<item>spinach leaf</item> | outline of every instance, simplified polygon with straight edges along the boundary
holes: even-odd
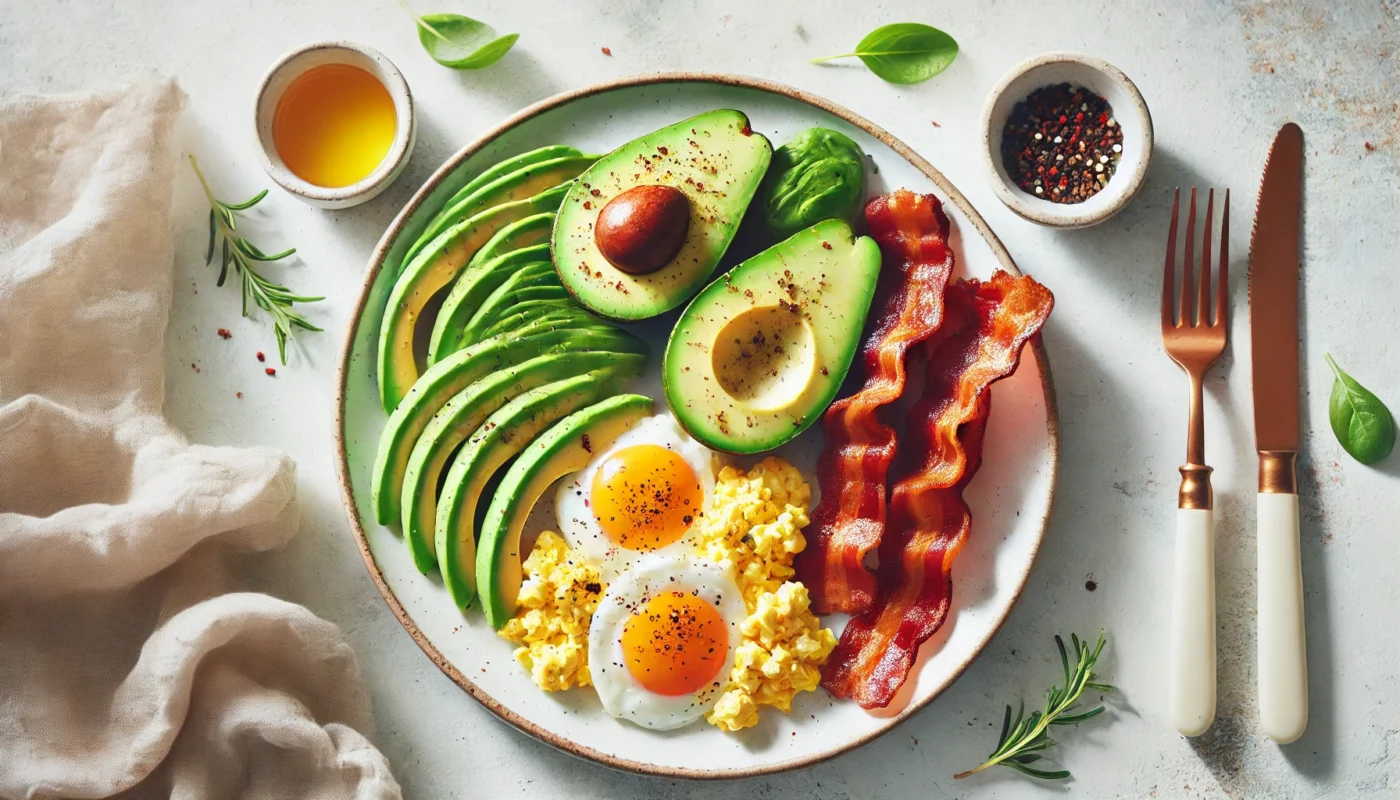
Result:
[[[1363,464],[1373,464],[1387,457],[1393,450],[1396,438],[1395,424],[1391,413],[1381,400],[1338,367],[1328,353],[1325,358],[1336,376],[1329,401],[1329,419],[1335,435],[1345,450]]]
[[[871,71],[887,82],[899,84],[919,83],[940,73],[954,61],[959,51],[957,42],[948,34],[938,29],[919,23],[896,23],[879,27],[863,38],[851,53],[815,59],[811,63],[822,63],[840,58],[859,57]]]
[[[458,70],[480,69],[495,63],[512,47],[519,37],[514,33],[500,36],[486,23],[457,14],[428,14],[420,17],[401,0],[400,5],[416,20],[420,44],[430,56],[441,65]]]

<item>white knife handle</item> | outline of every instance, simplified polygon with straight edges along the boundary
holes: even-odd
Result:
[[[1260,728],[1271,739],[1282,744],[1293,742],[1301,736],[1307,724],[1308,700],[1297,494],[1259,493],[1258,498],[1258,650]]]
[[[1169,710],[1172,725],[1184,736],[1198,736],[1211,727],[1216,711],[1216,632],[1213,512],[1209,509],[1179,508],[1177,519],[1170,653]]]

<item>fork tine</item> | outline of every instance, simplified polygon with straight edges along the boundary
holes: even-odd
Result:
[[[1222,225],[1219,246],[1218,275],[1215,320],[1214,325],[1228,329],[1228,298],[1229,294],[1228,277],[1229,204],[1230,193],[1228,187],[1224,196],[1222,215]]]
[[[1211,323],[1210,307],[1211,271],[1211,252],[1213,219],[1213,187],[1208,191],[1208,199],[1202,239],[1201,267],[1198,285],[1196,313],[1196,324],[1203,327],[1209,327]]]
[[[1189,208],[1189,213],[1186,224],[1185,247],[1180,294],[1180,307],[1179,314],[1181,327],[1189,327],[1195,324],[1191,314],[1192,304],[1192,277],[1194,266],[1194,244],[1195,224],[1197,212],[1196,205],[1196,187],[1192,187]]]
[[[1175,326],[1173,307],[1175,259],[1176,240],[1177,242],[1180,191],[1178,187],[1175,191],[1166,253],[1165,268],[1161,309],[1161,323],[1164,334]]]

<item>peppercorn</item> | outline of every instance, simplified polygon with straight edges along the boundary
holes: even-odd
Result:
[[[1019,188],[1041,199],[1064,204],[1084,202],[1106,186],[1121,158],[1123,135],[1106,100],[1086,89],[1064,83],[1037,89],[1014,106],[1004,128],[1001,149],[1004,168]]]

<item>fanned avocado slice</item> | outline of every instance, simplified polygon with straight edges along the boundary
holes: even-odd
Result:
[[[526,520],[546,490],[562,477],[583,469],[594,453],[603,451],[620,435],[650,413],[651,399],[641,395],[625,394],[607,399],[565,417],[533,441],[510,466],[498,486],[483,521],[476,561],[476,581],[487,621],[498,630],[515,614],[522,579],[521,534]]]
[[[410,260],[420,251],[430,246],[433,239],[452,226],[457,225],[489,208],[533,196],[551,187],[569,182],[597,160],[595,156],[579,155],[560,158],[531,164],[498,178],[445,207],[423,232],[405,257]]]
[[[695,439],[714,449],[746,454],[772,449],[797,436],[819,418],[837,393],[858,348],[881,268],[881,253],[873,239],[856,236],[843,220],[826,220],[745,261],[704,289],[681,315],[670,336],[662,372],[667,400],[677,420]]]
[[[465,185],[455,192],[447,202],[443,204],[442,209],[446,210],[484,186],[528,166],[565,157],[583,155],[582,151],[572,146],[560,145],[549,145],[498,161],[472,179]]]
[[[599,160],[579,177],[559,209],[552,237],[552,253],[563,284],[586,307],[604,317],[633,321],[653,317],[682,304],[709,281],[731,242],[750,203],[759,188],[773,152],[768,139],[752,130],[746,115],[736,110],[716,110],[679,122],[629,142]],[[631,245],[656,249],[655,258],[660,264],[617,266],[604,255],[598,242],[606,230],[621,230]],[[655,196],[672,198],[667,204],[651,201]]]
[[[503,226],[529,215],[555,209],[568,186],[557,186],[534,197],[492,207],[446,230],[412,260],[397,280],[388,300],[381,328],[378,351],[378,377],[381,401],[386,411],[392,412],[420,375],[413,347],[415,329],[422,310],[434,295],[458,276],[482,245]]]
[[[399,503],[404,475],[411,450],[428,422],[449,398],[483,376],[548,352],[566,348],[572,351],[599,349],[647,352],[641,340],[614,328],[600,329],[592,319],[551,319],[525,325],[505,336],[488,339],[474,347],[459,351],[429,369],[390,416],[381,434],[373,474],[372,497],[377,521],[386,525],[400,518]]]
[[[488,338],[510,333],[527,325],[538,324],[571,324],[582,328],[599,327],[613,329],[611,325],[599,319],[573,302],[563,303],[552,303],[554,307],[538,314],[512,308],[507,310],[506,314],[485,331],[483,335]]]
[[[504,227],[482,247],[469,263],[469,268],[474,268],[506,253],[541,244],[548,244],[555,215],[551,211],[527,217]]]
[[[462,347],[460,333],[485,298],[511,274],[525,264],[547,261],[549,257],[548,245],[540,244],[505,253],[479,265],[473,263],[458,277],[438,311],[428,349],[427,364],[434,364]]]
[[[421,434],[409,457],[401,497],[403,534],[419,570],[427,574],[436,564],[434,527],[436,516],[438,482],[450,456],[463,441],[472,436],[494,411],[533,388],[611,366],[634,365],[638,371],[645,362],[644,354],[593,351],[584,353],[554,352],[545,354],[479,379],[454,396],[438,410]]]
[[[509,460],[521,451],[541,432],[559,419],[613,394],[621,382],[636,375],[642,362],[639,358],[634,365],[619,365],[537,387],[517,397],[493,413],[462,446],[448,472],[443,493],[438,502],[435,528],[438,565],[448,591],[458,607],[464,611],[476,596],[476,559],[475,516],[482,492],[488,480]]]
[[[458,334],[461,347],[470,346],[485,337],[481,333],[499,318],[513,304],[518,293],[528,287],[558,285],[558,280],[549,261],[524,266],[506,278],[479,306],[468,322]]]

